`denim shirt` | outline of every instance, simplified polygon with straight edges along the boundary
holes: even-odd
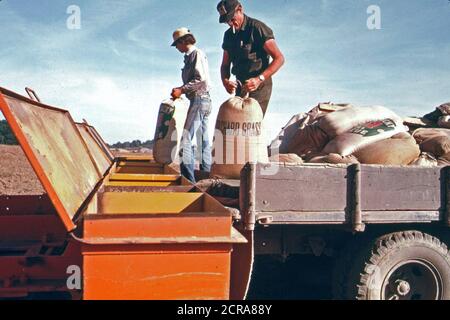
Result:
[[[192,100],[196,97],[200,96],[204,96],[209,94],[210,86],[210,82],[208,62],[206,55],[199,49],[194,46],[192,46],[190,50],[186,53],[184,61],[185,64],[182,70],[183,89],[188,99]]]

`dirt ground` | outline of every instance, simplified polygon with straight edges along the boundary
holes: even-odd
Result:
[[[45,193],[43,188],[22,150],[20,146],[12,146],[0,145],[0,195],[40,195]]]
[[[38,195],[45,194],[45,191],[42,186],[20,146],[16,146],[0,145],[0,195]],[[151,150],[147,151],[141,149],[137,150],[113,149],[114,156],[127,156],[131,155],[136,156],[147,156],[151,155]]]
[[[152,150],[145,148],[136,148],[124,149],[110,148],[110,150],[113,154],[115,157],[119,157],[134,156],[141,157],[139,156],[146,157],[151,156],[153,155]]]

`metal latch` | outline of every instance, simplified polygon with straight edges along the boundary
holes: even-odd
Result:
[[[257,222],[262,225],[267,225],[273,223],[273,216],[269,215],[261,215],[257,216]]]

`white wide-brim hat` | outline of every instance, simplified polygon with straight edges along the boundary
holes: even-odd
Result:
[[[173,33],[173,41],[172,46],[176,46],[176,42],[183,37],[187,35],[192,35],[191,31],[187,28],[183,27],[178,29]]]

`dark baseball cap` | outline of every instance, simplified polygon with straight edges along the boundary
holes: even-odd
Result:
[[[221,0],[217,6],[217,9],[220,15],[219,22],[222,23],[226,23],[231,20],[234,16],[235,11],[236,9],[240,4],[241,3],[237,0]]]

